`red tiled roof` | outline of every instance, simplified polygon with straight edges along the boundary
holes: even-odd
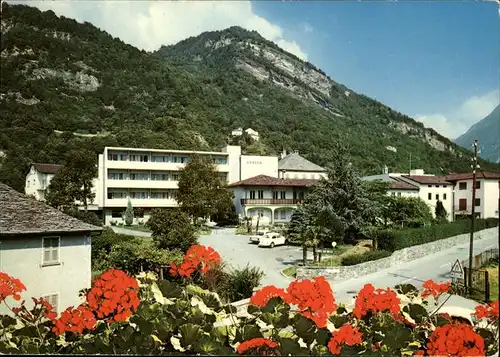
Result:
[[[390,189],[397,190],[417,190],[418,192],[419,188],[417,186],[413,185],[402,180],[397,178],[398,177],[393,177],[394,182],[391,183]]]
[[[469,173],[453,173],[446,176],[445,177],[447,181],[469,180],[471,180],[473,175],[471,172]],[[500,173],[482,172],[477,172],[476,175],[476,179],[500,179]]]
[[[422,184],[450,184],[452,183],[448,182],[444,176],[429,176],[409,175],[405,175],[401,177],[403,177],[407,179],[409,179],[417,183]]]
[[[315,184],[319,180],[309,179],[283,179],[269,176],[265,175],[260,175],[239,181],[229,185],[229,187],[244,186],[280,186],[303,187],[309,187]]]
[[[31,164],[36,168],[36,170],[42,173],[50,174],[54,174],[59,170],[62,165],[36,163]]]

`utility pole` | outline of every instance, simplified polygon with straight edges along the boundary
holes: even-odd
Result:
[[[411,165],[412,155],[410,152],[409,163],[409,174],[411,177]]]
[[[475,139],[474,144],[474,156],[472,159],[473,162],[471,166],[473,175],[472,178],[472,202],[471,215],[472,213],[471,222],[470,238],[469,257],[469,263],[467,281],[469,293],[473,292],[472,291],[472,272],[473,250],[473,243],[475,223],[475,210],[476,188],[476,171],[479,167],[477,162],[478,158],[478,141],[479,140]]]

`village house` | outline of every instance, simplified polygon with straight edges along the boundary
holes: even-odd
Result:
[[[101,232],[101,228],[82,222],[55,209],[44,203],[22,194],[4,184],[0,183],[0,271],[21,280],[27,289],[22,295],[22,299],[26,300],[28,309],[32,304],[31,297],[44,297],[55,307],[55,311],[60,313],[70,306],[80,304],[79,291],[91,287],[91,232]],[[8,314],[3,303],[0,307],[0,314]],[[9,297],[6,302],[11,306],[16,306],[17,302],[11,301]]]
[[[30,167],[29,171],[26,177],[25,187],[25,191],[26,195],[31,196],[40,201],[45,201],[46,192],[50,182],[59,169],[60,169],[61,165],[48,164],[40,163],[32,163]]]

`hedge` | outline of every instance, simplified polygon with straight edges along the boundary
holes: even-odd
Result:
[[[363,254],[349,255],[342,258],[341,263],[342,266],[350,266],[355,265],[366,262],[381,259],[389,256],[393,253],[386,250],[378,250],[374,251],[369,251]]]
[[[397,230],[377,230],[371,232],[371,238],[376,239],[379,249],[391,251],[391,252],[412,246],[419,245],[459,235],[470,233],[471,219],[461,219],[454,222],[429,226],[420,228],[409,228]],[[498,226],[498,218],[489,218],[487,219],[476,219],[475,224],[475,231],[491,228]]]

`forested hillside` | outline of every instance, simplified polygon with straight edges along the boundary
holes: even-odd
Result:
[[[407,170],[409,154],[413,155],[412,166],[438,173],[469,169],[468,161],[460,158],[465,151],[449,141],[412,120],[365,96],[357,94],[327,78],[321,71],[280,49],[257,34],[235,27],[219,32],[206,33],[152,53],[139,50],[104,32],[89,23],[81,23],[27,6],[14,6],[3,3],[1,25],[0,154],[0,180],[20,190],[24,188],[24,179],[29,162],[61,163],[66,153],[72,149],[87,148],[97,153],[106,145],[179,149],[218,149],[230,141],[230,131],[238,126],[251,127],[261,133],[261,143],[244,146],[248,152],[276,153],[285,148],[298,150],[307,158],[321,165],[327,165],[334,141],[342,141],[350,147],[353,163],[363,173],[378,173],[385,164],[395,171]]]

